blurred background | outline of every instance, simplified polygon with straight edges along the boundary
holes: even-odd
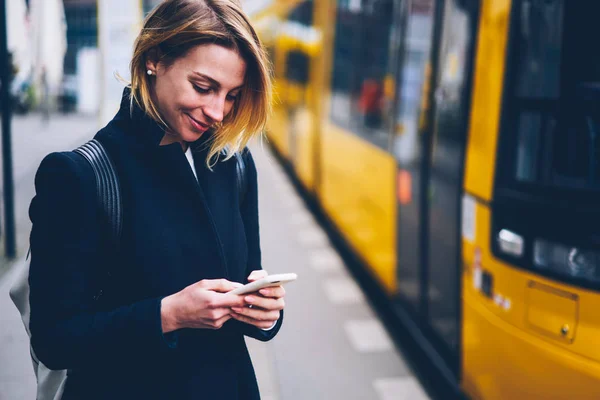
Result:
[[[600,208],[600,59],[594,45],[600,3],[559,0],[242,0],[271,58],[275,85],[274,109],[264,139],[251,144],[260,174],[261,233],[265,268],[270,272],[297,272],[301,278],[288,286],[285,327],[271,344],[249,342],[263,399],[572,399],[600,399]],[[25,262],[30,226],[27,210],[34,193],[33,178],[42,158],[49,152],[71,150],[91,138],[117,112],[134,40],[145,16],[161,0],[1,0],[0,30],[2,139],[0,244],[0,399],[34,399],[35,389],[25,332],[7,293],[13,279]]]

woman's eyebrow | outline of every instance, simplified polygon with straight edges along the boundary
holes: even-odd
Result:
[[[195,77],[203,79],[209,82],[218,89],[220,89],[222,85],[221,84],[220,82],[219,82],[213,78],[205,74],[196,71],[192,71],[192,75],[196,76]],[[244,86],[242,85],[239,86],[230,90],[233,90],[231,91],[240,89]]]

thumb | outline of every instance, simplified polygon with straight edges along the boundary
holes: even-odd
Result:
[[[206,279],[199,282],[199,286],[203,289],[217,292],[222,293],[226,293],[238,287],[243,286],[241,283],[233,282],[229,281],[225,279],[216,279],[212,280]]]
[[[249,282],[252,282],[263,278],[267,276],[268,276],[268,274],[266,270],[255,270],[251,272],[247,279],[248,279]]]

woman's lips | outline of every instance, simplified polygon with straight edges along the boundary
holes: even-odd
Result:
[[[209,127],[210,126],[203,123],[202,123],[192,117],[188,114],[186,114],[193,128],[198,131],[202,132],[206,131]]]

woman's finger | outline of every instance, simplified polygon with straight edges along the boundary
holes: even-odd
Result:
[[[240,314],[234,312],[234,313],[231,314],[232,318],[237,320],[257,327],[262,329],[266,329],[270,328],[274,325],[277,320],[278,319],[268,320],[259,320]]]
[[[215,321],[209,321],[207,324],[210,328],[215,329],[220,329],[224,324],[226,322],[230,319],[232,318],[232,314],[228,314],[224,316]]]
[[[226,293],[236,288],[243,286],[242,284],[236,282],[232,282],[225,279],[215,279],[213,280],[205,279],[196,283],[195,286],[200,289],[213,291],[221,293]]]
[[[252,282],[263,278],[267,276],[268,276],[268,274],[266,270],[255,270],[251,272],[247,279],[248,279],[249,282]]]
[[[248,304],[254,307],[260,308],[266,310],[282,310],[285,304],[283,298],[270,298],[259,296],[252,295],[250,296],[245,296],[244,301]]]
[[[270,310],[258,308],[251,308],[247,307],[243,308],[235,307],[231,310],[236,314],[242,315],[258,321],[274,321],[278,319],[280,315],[279,309]]]
[[[276,286],[274,287],[266,288],[259,290],[259,292],[262,296],[272,298],[283,298],[285,295],[285,289],[281,286]]]
[[[227,308],[238,306],[243,306],[245,301],[243,296],[225,293],[225,294],[218,293],[208,292],[205,297],[206,301],[206,307],[210,309]]]

